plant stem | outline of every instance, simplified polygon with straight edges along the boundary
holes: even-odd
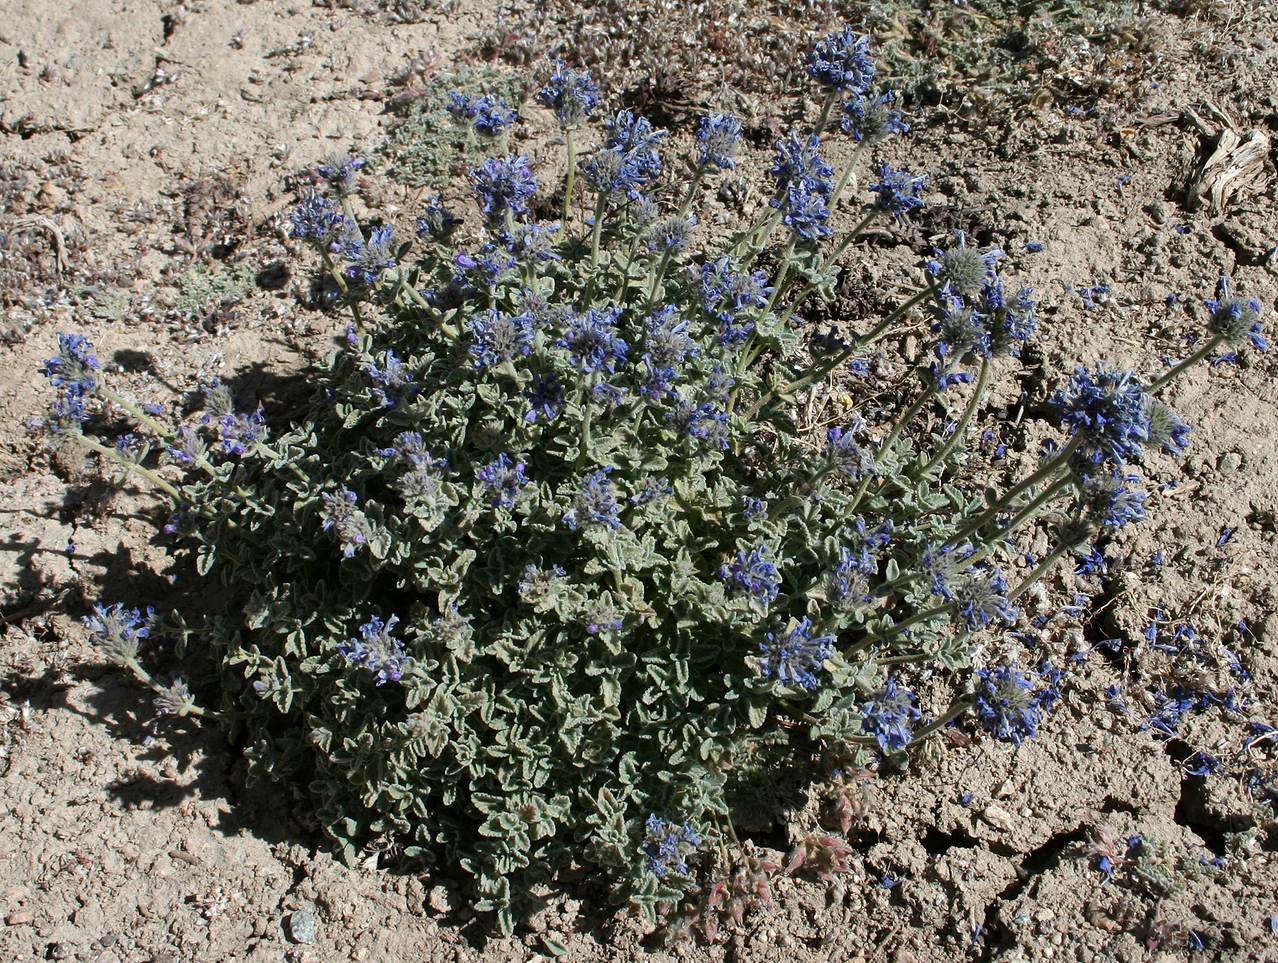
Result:
[[[827,94],[822,106],[821,110],[813,131],[817,136],[821,135],[828,120],[833,107],[837,99],[838,94],[837,90],[831,90]]]
[[[866,226],[876,217],[879,212],[877,208],[872,208],[851,231],[847,233],[832,253],[823,260],[817,272],[818,277],[824,275],[826,269],[835,262]],[[815,280],[809,282],[797,296],[782,320],[782,324],[787,323],[806,299],[819,286]]]
[[[592,229],[591,258],[591,270],[597,268],[602,228],[603,214],[606,203],[606,193],[601,191],[595,205],[594,214],[594,221]]]
[[[156,487],[164,491],[171,497],[180,503],[182,499],[182,493],[174,486],[154,472],[137,463],[123,457],[112,448],[82,434],[77,434],[73,436],[81,445],[102,455],[109,457],[125,468],[135,472],[143,477]]]
[[[977,532],[991,521],[1022,493],[1051,476],[1066,464],[1081,442],[1081,438],[1076,436],[1057,456],[1046,463],[1003,495],[980,516],[947,541],[949,545],[956,546]]]
[[[694,172],[684,199],[681,204],[678,210],[677,217],[681,218],[685,217],[695,198],[700,184],[705,174],[707,169],[705,164],[698,164]]]
[[[1223,336],[1217,335],[1207,341],[1203,346],[1186,358],[1171,368],[1153,382],[1146,391],[1151,395],[1158,393],[1164,386],[1188,368],[1196,364],[1208,356],[1223,340]]]
[[[857,145],[827,204],[828,209],[833,214],[839,199],[855,171],[864,150],[865,142],[861,141]]]
[[[572,126],[565,127],[565,134],[567,157],[567,169],[562,218],[565,232],[567,230],[571,209],[571,202],[575,178],[575,145]]]
[[[954,702],[946,712],[936,719],[930,722],[915,732],[906,748],[920,743],[933,733],[945,727],[954,719],[968,710],[971,706],[970,700],[966,697],[961,697]]]
[[[1062,544],[1056,546],[1043,560],[1008,596],[1008,601],[1015,601],[1052,569],[1062,556],[1070,550],[1069,546]]]
[[[988,382],[990,367],[989,359],[982,359],[977,381],[971,398],[963,414],[952,435],[922,467],[916,477],[925,477],[932,468],[942,462],[960,442],[982,400]]]

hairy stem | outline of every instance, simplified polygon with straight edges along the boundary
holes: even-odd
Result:
[[[970,400],[952,435],[919,470],[916,477],[920,478],[925,477],[934,466],[941,464],[960,442],[983,398],[988,381],[991,366],[988,359],[982,359],[977,381]]]

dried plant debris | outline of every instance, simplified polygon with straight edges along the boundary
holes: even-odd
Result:
[[[865,5],[836,0],[799,0],[793,3],[734,0],[605,2],[584,6],[563,0],[515,0],[477,44],[480,55],[523,66],[558,52],[598,71],[613,94],[674,116],[714,105],[740,110],[751,123],[759,123],[801,84],[803,73],[792,54],[839,20],[855,23],[879,43],[882,79],[908,98],[936,103],[992,106],[1001,100],[1038,104],[1102,95],[1130,89],[1147,75],[1166,33],[1161,21],[1127,2],[1030,4],[1008,0],[973,0],[959,5],[922,0],[877,0]]]

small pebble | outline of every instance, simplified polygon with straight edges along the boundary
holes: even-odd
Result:
[[[315,942],[317,931],[317,921],[314,907],[306,906],[291,913],[288,918],[288,929],[291,939],[295,942],[301,944],[311,944]]]

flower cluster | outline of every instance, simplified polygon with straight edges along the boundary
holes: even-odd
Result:
[[[69,425],[77,425],[86,422],[89,417],[85,402],[97,387],[101,363],[93,353],[92,346],[83,335],[58,333],[59,354],[43,362],[43,374],[58,391],[58,397],[52,405],[50,425],[56,430]]]
[[[820,673],[825,662],[833,657],[835,640],[832,635],[814,636],[811,619],[805,617],[793,624],[782,633],[767,632],[766,641],[760,643],[761,661],[761,673],[766,678],[773,678],[784,685],[795,686],[809,691],[818,688]]]
[[[1054,706],[1060,696],[1059,689],[1050,682],[1042,687],[1036,687],[1032,679],[1009,665],[992,669],[986,668],[978,671],[975,704],[978,720],[983,728],[997,739],[1018,746],[1026,739],[1035,737],[1045,712]]]
[[[881,751],[886,754],[899,751],[907,747],[913,739],[913,723],[921,719],[921,711],[917,705],[917,698],[913,693],[900,687],[894,679],[888,678],[882,690],[870,701],[862,704],[863,726],[867,734],[874,737]]]
[[[682,875],[688,872],[687,857],[702,845],[702,837],[690,823],[676,824],[655,815],[649,815],[646,824],[646,837],[641,847],[647,871],[661,879],[672,873]]]
[[[375,616],[359,627],[360,638],[348,640],[338,645],[337,652],[353,665],[360,666],[374,676],[375,684],[379,686],[391,682],[399,682],[410,661],[401,642],[392,633],[400,619],[393,614],[386,622]]]

